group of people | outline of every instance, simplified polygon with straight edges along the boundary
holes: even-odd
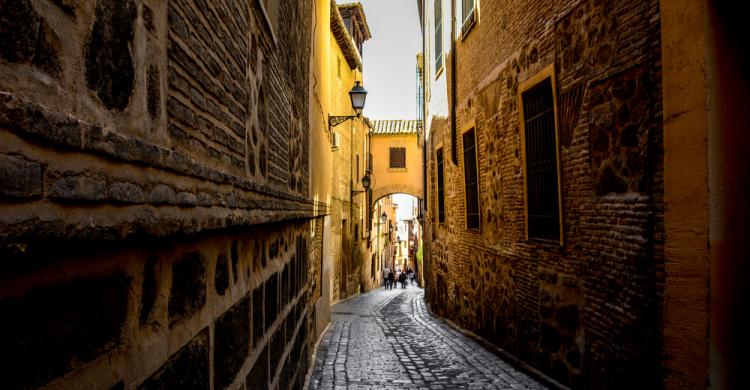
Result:
[[[395,271],[387,267],[383,271],[383,277],[386,290],[387,289],[392,289],[397,281],[400,284],[402,289],[405,289],[407,281],[414,282],[416,278],[414,271],[409,267],[402,271],[401,267],[397,266]]]

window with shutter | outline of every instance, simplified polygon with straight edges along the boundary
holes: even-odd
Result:
[[[463,150],[465,182],[466,218],[468,229],[479,229],[480,222],[479,213],[478,168],[477,164],[476,141],[475,132],[473,128],[463,134]]]
[[[444,187],[443,154],[443,149],[439,148],[436,153],[437,187],[438,220],[441,224],[445,222],[445,198]]]
[[[521,94],[524,122],[526,186],[527,226],[529,237],[550,240],[560,240],[560,221],[558,175],[557,146],[555,125],[554,98],[551,78],[547,78]]]
[[[434,0],[434,31],[435,37],[434,41],[435,45],[434,49],[435,55],[434,63],[435,71],[436,76],[443,66],[443,60],[442,26],[443,28],[442,1],[444,0]]]
[[[406,153],[406,147],[390,147],[390,161],[389,168],[406,168],[406,161],[405,157]]]

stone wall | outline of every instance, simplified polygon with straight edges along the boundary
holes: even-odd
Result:
[[[20,0],[0,2],[0,253],[0,306],[6,314],[2,330],[2,375],[8,388],[65,387],[73,388],[198,387],[299,387],[307,366],[315,320],[310,300],[319,297],[322,249],[321,214],[328,207],[310,200],[309,115],[309,69],[312,3],[279,1],[278,15],[268,15],[259,1],[151,0]]]
[[[250,388],[299,387],[303,383],[311,347],[314,322],[310,296],[317,287],[313,272],[308,271],[320,260],[309,237],[309,222],[266,225],[224,233],[160,240],[156,242],[124,242],[116,244],[91,244],[87,247],[63,244],[25,254],[24,260],[38,262],[33,268],[3,275],[0,304],[4,315],[0,340],[5,363],[1,369],[6,388],[35,388],[44,384],[58,388],[181,388],[237,388],[246,384]]]
[[[429,203],[430,303],[433,309],[483,336],[565,384],[578,388],[658,388],[662,386],[661,315],[664,274],[663,170],[659,12],[657,1],[536,1],[521,8],[508,4],[482,3],[479,21],[457,45],[457,145],[452,145],[449,121],[432,120],[428,187],[432,195]],[[564,239],[562,244],[525,239],[525,227],[523,167],[518,106],[518,86],[550,65],[555,65]],[[481,222],[479,231],[466,230],[461,131],[476,128],[478,151]],[[446,224],[437,223],[435,149],[444,147]],[[454,165],[448,156],[452,147],[458,148],[458,165]]]

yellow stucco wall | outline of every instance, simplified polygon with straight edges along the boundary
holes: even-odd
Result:
[[[331,200],[332,153],[327,133],[327,116],[330,110],[330,27],[330,1],[322,0],[315,0],[314,4],[313,23],[315,27],[312,39],[313,48],[310,73],[315,82],[311,82],[309,87],[310,155],[311,197],[316,203],[317,207],[327,210]],[[330,230],[331,226],[330,215],[323,218],[323,257],[321,285],[322,296],[312,298],[317,300],[315,305],[316,315],[316,332],[321,333],[325,328],[330,319],[330,296],[325,292],[329,291],[331,267],[326,259],[330,259]],[[316,229],[311,229],[311,236]],[[319,218],[315,223],[321,223]]]
[[[365,194],[351,195],[352,190],[362,191],[361,178],[366,170],[367,146],[366,138],[369,128],[363,117],[348,120],[331,129],[337,140],[337,147],[333,149],[333,169],[329,179],[331,183],[331,224],[330,247],[331,276],[330,295],[333,302],[371,288],[378,283],[372,276],[370,257],[367,248]],[[349,95],[351,89],[358,80],[365,86],[361,70],[357,68],[352,69],[332,33],[329,38],[329,59],[328,78],[330,85],[329,107],[331,115],[342,116],[355,115]]]
[[[386,194],[405,193],[422,199],[422,150],[418,147],[417,136],[414,132],[410,134],[388,135],[370,135],[370,147],[373,158],[373,203]],[[389,155],[391,147],[406,147],[406,169],[389,169]]]

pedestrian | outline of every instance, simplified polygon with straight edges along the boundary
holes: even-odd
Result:
[[[384,288],[387,289],[389,288],[389,281],[390,269],[387,267],[386,266],[383,270],[383,274]]]
[[[401,285],[401,288],[404,289],[406,288],[406,273],[404,272],[402,272],[399,277],[399,281]]]
[[[389,282],[389,289],[392,289],[395,282],[395,274],[393,270],[390,270],[388,278]]]

